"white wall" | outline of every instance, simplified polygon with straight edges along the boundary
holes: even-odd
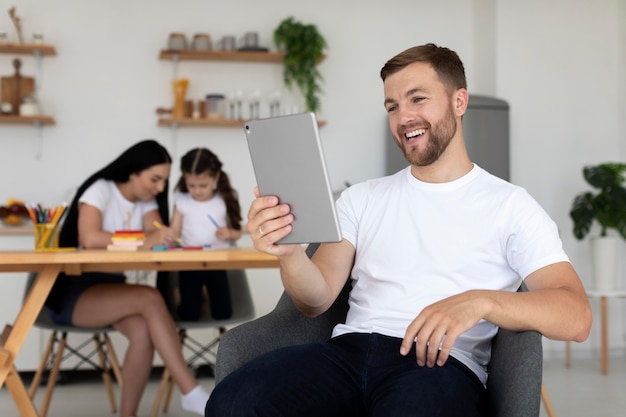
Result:
[[[625,107],[625,42],[626,10],[619,0],[564,0],[515,2],[506,0],[402,0],[347,2],[320,0],[316,2],[183,0],[178,2],[146,0],[84,2],[76,0],[14,0],[27,40],[37,31],[57,47],[57,56],[43,59],[42,105],[57,119],[57,125],[43,128],[42,156],[36,159],[36,130],[27,126],[0,125],[0,199],[14,197],[53,204],[69,199],[71,190],[90,173],[112,159],[132,143],[149,136],[163,143],[177,160],[188,148],[207,145],[220,155],[246,209],[251,200],[254,180],[243,134],[235,128],[184,128],[175,133],[156,124],[155,108],[171,106],[172,64],[157,59],[170,32],[209,32],[215,41],[224,34],[242,35],[249,30],[259,31],[261,44],[272,47],[271,32],[283,18],[292,15],[305,22],[315,23],[329,42],[328,58],[319,66],[325,78],[321,117],[329,122],[322,130],[331,179],[335,188],[383,174],[386,123],[382,103],[382,87],[378,73],[385,61],[397,52],[419,43],[434,42],[455,49],[465,62],[470,93],[493,95],[508,101],[511,107],[511,137],[512,181],[527,188],[557,221],[568,253],[586,283],[590,283],[587,241],[579,242],[572,238],[568,209],[575,194],[586,188],[580,173],[583,165],[624,158]],[[280,65],[195,62],[182,62],[177,75],[190,78],[189,96],[199,100],[205,93],[260,89],[264,94],[282,86]],[[272,308],[281,290],[276,271],[251,271],[257,308],[261,315]],[[614,302],[611,326],[611,347],[624,347],[620,302]],[[594,333],[590,342],[575,346],[575,352],[597,352],[598,335]],[[0,75],[12,75],[11,56],[0,54]],[[14,34],[7,12],[0,15],[0,30]],[[34,59],[23,56],[23,75],[34,75]],[[563,343],[546,343],[546,349],[561,353]],[[296,97],[284,100],[289,107],[297,103]],[[179,178],[175,168],[171,180]]]
[[[582,166],[607,161],[625,160],[620,127],[626,110],[618,86],[623,85],[625,70],[621,32],[626,21],[619,11],[619,1],[531,1],[522,2],[499,2],[497,10],[497,53],[498,58],[497,89],[499,95],[511,102],[511,135],[512,181],[526,187],[556,221],[560,229],[566,250],[586,285],[592,285],[588,240],[579,242],[574,238],[568,213],[575,194],[588,189],[581,175]],[[615,348],[624,346],[623,317],[624,308],[619,300],[610,300],[611,318],[610,347]],[[599,347],[599,323],[597,319],[590,340],[583,345],[574,345],[573,349]],[[546,346],[561,350],[562,343],[546,342]],[[599,315],[597,300],[592,300],[595,316]],[[626,277],[621,269],[622,287]],[[625,242],[620,242],[623,254]]]

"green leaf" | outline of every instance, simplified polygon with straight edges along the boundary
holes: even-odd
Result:
[[[573,229],[575,237],[580,240],[584,238],[589,232],[595,215],[593,203],[593,195],[589,192],[578,195],[575,199],[571,210],[570,211],[570,216],[574,222],[574,229]]]

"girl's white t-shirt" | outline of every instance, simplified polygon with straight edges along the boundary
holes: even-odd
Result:
[[[174,197],[175,208],[178,210],[182,217],[181,239],[183,245],[197,246],[226,247],[230,246],[230,242],[218,239],[216,235],[217,228],[227,226],[227,216],[226,205],[221,195],[217,193],[208,201],[195,201],[189,193],[175,192]],[[213,219],[218,225],[216,226],[211,219]]]
[[[336,204],[343,237],[357,249],[352,274],[353,280],[346,323],[335,326],[333,336],[351,332],[377,333],[403,338],[407,327],[423,308],[437,301],[470,289],[484,289],[514,291],[529,274],[552,263],[569,261],[563,249],[556,225],[539,205],[526,191],[475,166],[468,174],[452,182],[436,184],[418,181],[407,168],[393,175],[354,185],[343,192]],[[474,371],[485,384],[486,380],[486,366],[490,359],[490,342],[498,327],[482,319],[477,325],[458,338],[451,354]]]

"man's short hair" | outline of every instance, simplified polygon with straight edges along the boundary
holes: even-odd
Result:
[[[430,64],[447,90],[451,92],[462,88],[467,89],[467,83],[463,64],[456,52],[444,47],[440,47],[432,43],[413,47],[398,54],[386,62],[380,71],[380,75],[383,81],[390,75],[399,71],[411,64],[418,62],[424,62]]]

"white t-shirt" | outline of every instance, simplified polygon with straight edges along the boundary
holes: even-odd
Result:
[[[79,203],[85,203],[97,208],[101,212],[102,218],[102,230],[113,233],[117,230],[133,229],[134,230],[144,230],[143,218],[146,213],[159,209],[155,199],[146,202],[140,201],[134,203],[127,200],[121,193],[113,181],[103,179],[99,179],[90,186],[82,195],[79,200]]]
[[[174,197],[175,206],[182,216],[181,238],[183,245],[198,246],[211,245],[211,247],[226,247],[230,246],[230,242],[218,239],[216,236],[217,227],[210,218],[214,219],[219,227],[227,226],[227,215],[225,202],[220,194],[216,193],[213,198],[207,201],[195,201],[189,193],[175,192]]]
[[[352,275],[353,280],[346,323],[335,326],[333,336],[351,332],[376,333],[403,338],[407,327],[423,308],[439,300],[470,289],[484,289],[514,291],[530,273],[550,264],[569,260],[562,248],[556,225],[532,197],[524,190],[492,175],[475,165],[468,174],[452,182],[435,184],[422,182],[413,177],[409,167],[393,175],[354,185],[343,192],[336,204],[343,237],[357,249]],[[486,369],[491,353],[491,340],[498,328],[482,319],[476,326],[459,336],[450,354],[473,370],[484,384],[487,378]]]

